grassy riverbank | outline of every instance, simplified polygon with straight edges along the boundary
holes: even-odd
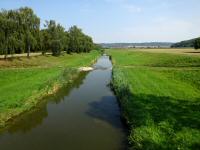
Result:
[[[123,115],[127,121],[130,127],[130,131],[129,140],[131,144],[131,149],[153,149],[151,150],[160,149],[198,149],[200,145],[200,117],[200,70],[200,56],[193,56],[178,54],[159,53],[121,50],[108,50],[107,53],[112,56],[114,65],[113,76],[113,86],[121,104]]]
[[[1,127],[5,126],[6,121],[19,114],[30,109],[36,105],[40,101],[43,96],[54,93],[63,85],[72,82],[78,77],[78,73],[77,68],[81,66],[87,66],[91,64],[99,55],[98,51],[93,51],[89,53],[78,54],[59,56],[61,57],[43,56],[31,57],[30,59],[24,58],[17,58],[13,60],[8,61],[0,60],[0,86],[1,84],[0,93],[0,125]]]

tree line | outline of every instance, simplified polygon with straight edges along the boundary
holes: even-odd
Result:
[[[179,42],[172,45],[171,44],[171,48],[179,48],[190,47],[194,47],[196,49],[200,49],[200,37],[198,38],[192,39],[184,41]]]
[[[198,39],[195,39],[194,44],[194,48],[196,49],[200,49],[200,38],[196,38]]]
[[[31,8],[23,7],[18,9],[12,10],[1,10],[0,13],[0,54],[5,56],[6,59],[8,54],[16,54],[27,53],[27,57],[29,57],[31,52],[42,52],[43,55],[48,52],[52,52],[52,55],[56,56],[60,55],[62,51],[66,51],[68,53],[76,52],[77,53],[84,52],[88,52],[99,45],[95,45],[91,37],[83,33],[81,29],[76,26],[72,26],[68,31],[62,26],[54,20],[46,21],[43,29],[40,29],[40,19],[34,12]]]

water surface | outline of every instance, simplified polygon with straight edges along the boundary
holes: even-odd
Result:
[[[43,149],[52,150],[123,150],[125,147],[125,141],[126,137],[123,125],[120,119],[120,112],[116,98],[108,85],[109,85],[111,78],[112,65],[108,56],[102,56],[94,66],[96,69],[88,73],[82,73],[75,83],[72,88],[63,88],[62,93],[57,97],[50,98],[47,103],[42,104],[32,111],[12,122],[8,128],[0,134],[0,150],[45,150]]]

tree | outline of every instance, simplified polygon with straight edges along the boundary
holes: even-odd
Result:
[[[46,52],[50,49],[50,36],[46,29],[42,29],[44,30],[41,30],[41,35],[40,36],[42,44],[42,53],[43,55],[47,53]]]
[[[92,38],[86,35],[84,37],[84,48],[83,52],[90,52],[93,48],[93,42]]]
[[[69,51],[69,35],[67,31],[65,31],[63,36],[62,39],[63,50],[67,52],[68,54],[72,53]]]
[[[38,34],[40,27],[40,19],[36,16],[31,8],[25,7],[24,8],[20,8],[19,11],[21,17],[20,22],[20,23],[22,26],[24,30],[24,32],[26,36],[25,41],[27,52],[27,57],[31,56],[30,55],[31,47],[33,50],[34,46],[38,43],[37,42],[34,35],[37,34]]]
[[[194,48],[196,49],[200,49],[200,38],[197,38],[194,43]]]
[[[13,34],[9,36],[8,39],[8,47],[7,47],[10,54],[12,54],[12,58],[14,53],[15,53],[15,49],[17,49],[19,44],[18,45],[18,40],[16,38],[16,34]]]
[[[16,21],[12,18],[14,15],[15,14],[14,11],[10,10],[10,11],[3,10],[0,15],[0,20],[1,36],[4,36],[2,37],[1,38],[1,43],[3,43],[2,49],[3,47],[3,54],[6,56],[3,58],[7,59],[7,54],[9,53],[8,51],[9,45],[11,41],[11,35],[15,33],[16,25]],[[12,39],[13,40],[13,36]],[[11,42],[13,43],[15,42]],[[12,49],[11,51],[13,51]]]
[[[4,32],[5,34],[4,29],[4,19],[2,13],[0,13],[0,54],[1,56],[4,52],[5,40],[5,35]]]
[[[35,39],[31,33],[32,32],[27,31],[26,34],[26,38],[27,52],[27,56],[29,59],[30,55],[31,48],[34,48],[37,43],[36,39]]]
[[[72,26],[69,30],[69,49],[70,51],[79,53],[82,52],[88,52],[92,49],[93,45],[93,43],[92,38],[84,34],[81,29],[80,29],[76,26]]]
[[[76,26],[72,26],[69,30],[69,49],[71,52],[75,52],[79,53],[81,48],[81,43],[82,33],[81,29],[80,29]]]
[[[52,55],[55,56],[59,56],[61,53],[61,44],[60,40],[52,40],[51,45],[52,51]]]
[[[56,55],[62,54],[61,53],[61,51],[68,51],[69,37],[68,32],[66,32],[64,27],[63,27],[59,24],[58,24],[53,20],[49,20],[51,21],[46,21],[45,25],[46,29],[44,31],[43,29],[43,34],[45,41],[44,40],[45,47],[51,50],[54,56],[55,54],[55,45],[57,45],[56,47],[58,48],[59,46],[59,53],[56,53]],[[58,43],[59,41],[59,45]]]
[[[102,50],[104,48],[99,44],[93,44],[93,49],[98,50]]]
[[[67,32],[64,27],[57,23],[53,20],[47,21],[44,25],[44,29],[40,30],[40,18],[36,16],[36,15],[32,9],[27,7],[23,7],[13,10],[1,10],[0,13],[0,55],[4,54],[7,59],[7,54],[22,53],[27,52],[27,57],[30,57],[30,52],[34,52],[39,51],[44,55],[47,51],[51,51],[55,55],[60,55],[62,51],[66,51],[68,54],[74,52],[79,53],[84,52],[88,52],[93,49],[94,45],[93,44],[92,38],[84,34],[81,29],[76,26],[72,26]]]

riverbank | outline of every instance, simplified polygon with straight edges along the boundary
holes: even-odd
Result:
[[[57,149],[62,150],[68,149],[73,150],[78,150],[82,149],[87,150],[122,150],[126,149],[126,130],[121,120],[120,109],[116,98],[109,85],[112,77],[112,64],[108,56],[101,56],[92,67],[96,69],[89,72],[81,72],[79,76],[70,86],[64,87],[53,95],[47,97],[39,104],[30,111],[19,117],[13,121],[5,128],[0,133],[0,149],[7,150],[27,150],[44,149],[53,150]]]
[[[130,128],[129,141],[131,145],[130,149],[150,149],[154,150],[159,149],[198,149],[199,146],[200,132],[199,128],[200,124],[200,80],[200,57],[196,56],[189,56],[167,53],[153,53],[149,52],[118,50],[107,50],[106,53],[111,55],[113,63],[114,63],[113,78],[112,84],[116,94],[120,102],[124,118],[125,118]]]
[[[65,55],[59,57],[45,56],[41,56],[31,57],[30,59],[24,58],[17,58],[11,61],[7,61],[1,60],[0,65],[0,86],[1,84],[0,93],[0,127],[4,127],[6,124],[6,122],[14,117],[19,115],[24,112],[29,110],[36,105],[44,96],[55,93],[58,89],[64,85],[69,84],[78,77],[78,68],[82,66],[88,66],[92,64],[97,58],[100,54],[96,51],[93,51],[89,53],[74,54],[70,55],[65,54]]]

